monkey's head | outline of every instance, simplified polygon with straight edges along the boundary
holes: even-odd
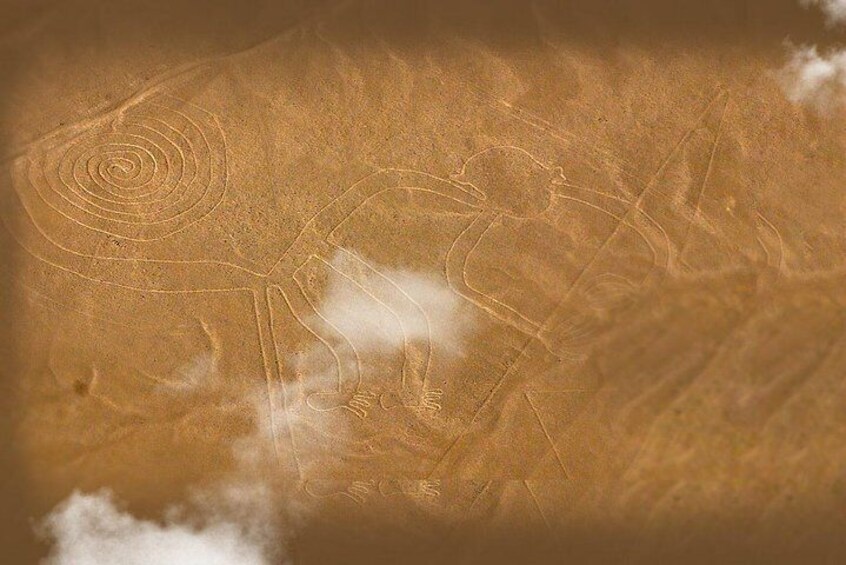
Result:
[[[523,149],[510,146],[497,146],[478,152],[465,162],[460,172],[451,176],[453,180],[476,189],[483,196],[486,206],[512,216],[525,218],[536,216],[545,210],[550,204],[553,185],[565,180],[560,167],[550,167],[540,162]]]

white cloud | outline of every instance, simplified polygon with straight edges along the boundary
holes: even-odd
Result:
[[[325,296],[318,308],[324,318],[344,335],[355,336],[357,345],[366,351],[388,353],[399,349],[408,341],[426,341],[448,352],[459,352],[472,322],[461,309],[462,301],[444,281],[426,273],[370,265],[374,270],[363,268],[366,260],[350,252],[338,251],[332,261],[332,267]],[[355,275],[344,275],[358,271],[358,281]],[[355,286],[362,283],[364,291]]]
[[[276,465],[271,435],[265,431],[264,413],[257,412],[257,431],[236,442],[233,448],[236,467],[220,481],[202,489],[193,489],[187,503],[173,506],[166,511],[162,521],[140,519],[125,510],[108,489],[90,494],[75,492],[43,519],[37,529],[52,545],[51,555],[45,561],[46,565],[156,565],[160,564],[189,565],[261,565],[284,562],[284,548],[293,525],[300,523],[306,511],[295,503],[285,504],[284,489],[272,489],[268,479]]]
[[[791,47],[790,59],[779,73],[779,78],[786,95],[792,102],[806,105],[824,113],[838,109],[846,103],[846,50],[838,50],[821,54],[815,46]]]
[[[260,565],[271,563],[271,555],[267,548],[267,540],[255,529],[217,515],[205,518],[202,523],[193,523],[189,520],[175,521],[171,519],[161,523],[139,519],[119,507],[112,494],[106,490],[90,494],[74,493],[51,513],[42,524],[43,532],[55,541],[53,550],[46,563],[52,565],[153,565],[167,563],[177,565]]]
[[[74,492],[37,525],[38,532],[51,543],[51,553],[45,561],[45,565],[261,565],[284,562],[285,548],[293,526],[303,519],[306,511],[295,502],[288,503],[287,491],[275,482],[277,466],[265,392],[261,400],[257,392],[239,400],[249,407],[256,423],[253,432],[237,440],[232,447],[234,466],[222,479],[202,488],[192,488],[188,501],[167,508],[163,520],[140,519],[128,512],[108,489],[92,493]],[[179,370],[197,393],[214,389],[210,380],[218,370],[211,356],[202,354]],[[273,390],[274,402],[282,392]]]
[[[205,352],[196,356],[189,362],[177,369],[176,375],[178,379],[178,387],[187,388],[194,388],[209,384],[209,381],[215,377],[217,372],[217,364],[215,356],[209,352]]]
[[[821,10],[825,13],[828,25],[834,25],[846,22],[846,0],[800,0],[800,4],[805,7],[819,6]]]

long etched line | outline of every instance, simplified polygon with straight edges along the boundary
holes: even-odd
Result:
[[[524,391],[524,395],[546,438],[549,443],[558,464],[566,480],[570,480],[571,478],[569,473],[566,468],[555,444],[552,438],[542,420],[536,408],[529,395],[528,391]]]

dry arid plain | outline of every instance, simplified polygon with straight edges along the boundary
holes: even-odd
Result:
[[[534,1],[0,0],[0,314],[0,462],[0,562],[64,565],[426,563],[842,563],[846,558],[846,55],[846,5],[838,0],[538,0]]]

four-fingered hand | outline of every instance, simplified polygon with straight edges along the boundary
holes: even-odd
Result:
[[[420,409],[426,412],[436,413],[442,410],[441,400],[443,396],[443,389],[431,389],[429,390],[424,390],[423,394],[420,400]]]
[[[370,480],[368,481],[353,481],[343,494],[354,501],[359,504],[363,504],[370,495],[371,493],[371,488],[376,485],[375,481]]]
[[[407,390],[382,393],[379,398],[379,406],[384,410],[390,410],[398,407],[409,408],[421,412],[426,412],[433,414],[442,410],[441,400],[443,396],[443,389],[424,389],[417,392]]]
[[[423,500],[431,501],[440,497],[440,480],[420,480],[417,485],[417,489],[412,493],[414,497]]]
[[[348,411],[362,420],[368,416],[369,411],[377,399],[377,395],[372,392],[364,390],[357,390],[351,394],[335,392],[317,392],[308,396],[305,403],[312,409],[319,412],[324,412],[342,409]]]
[[[368,391],[357,391],[347,403],[340,407],[352,413],[356,416],[362,419],[368,417],[368,411],[377,397],[376,394]]]

